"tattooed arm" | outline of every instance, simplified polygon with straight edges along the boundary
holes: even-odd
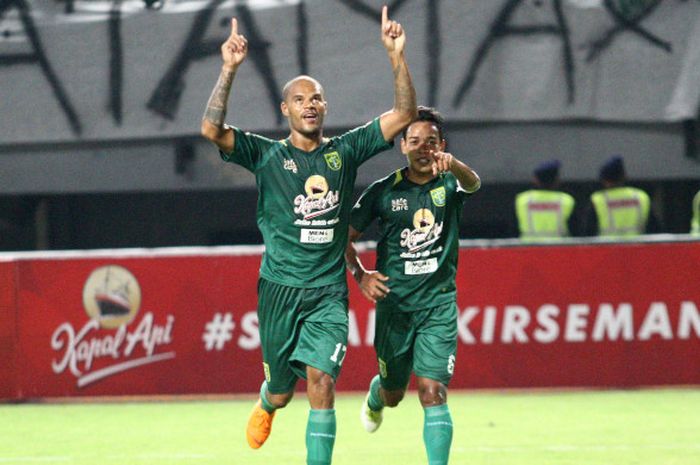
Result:
[[[201,134],[216,145],[225,153],[230,153],[234,146],[234,134],[232,129],[225,126],[224,121],[226,114],[228,100],[232,83],[239,65],[243,62],[247,54],[247,42],[244,36],[237,33],[237,22],[235,18],[231,22],[231,34],[221,48],[223,63],[222,69],[217,82],[207,104],[201,126]]]
[[[390,59],[394,78],[394,108],[380,116],[380,124],[385,140],[389,141],[394,139],[415,117],[417,113],[416,106],[416,95],[405,58],[404,51],[406,36],[400,24],[388,19],[388,9],[385,5],[382,10],[382,22],[381,37]]]

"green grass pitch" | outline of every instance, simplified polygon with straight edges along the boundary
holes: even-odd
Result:
[[[659,389],[652,390],[541,392],[452,392],[448,400],[455,426],[450,465],[700,465],[700,389]],[[304,437],[308,405],[303,393],[297,393],[295,400],[275,418],[272,435],[265,445],[257,451],[249,449],[244,439],[244,427],[254,399],[93,403],[27,404],[0,404],[0,464],[119,465],[143,464],[156,465],[301,465],[305,463]],[[415,392],[411,392],[397,409],[386,409],[384,424],[374,435],[364,432],[358,418],[362,394],[342,394],[337,401],[338,432],[333,465],[423,465],[427,464],[422,441],[422,412]]]

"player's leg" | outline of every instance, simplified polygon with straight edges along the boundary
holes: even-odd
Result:
[[[457,345],[457,310],[454,302],[416,313],[417,334],[414,349],[414,371],[416,375],[420,402],[424,409],[424,419],[423,436],[429,464],[434,465],[446,465],[448,462],[453,432],[453,426],[447,400],[447,387],[454,372],[455,357]]]
[[[399,311],[391,306],[381,304],[377,305],[374,343],[378,361],[379,374],[372,379],[360,413],[360,419],[366,431],[373,432],[377,430],[382,423],[384,407],[396,407],[404,397],[412,366],[412,346],[413,334],[410,324],[410,315]]]
[[[258,285],[258,315],[265,380],[262,384],[259,398],[250,415],[246,430],[246,436],[249,446],[256,449],[262,446],[269,436],[276,410],[285,407],[292,399],[295,385],[298,378],[289,365],[291,350],[285,350],[289,340],[296,337],[295,327],[296,323],[295,311],[288,311],[297,307],[300,298],[298,290],[272,283],[261,278]]]
[[[310,406],[310,410],[307,422],[306,441],[308,465],[327,465],[331,463],[336,434],[336,419],[334,407],[335,393],[335,381],[331,375],[313,367],[307,365],[307,393]]]
[[[336,436],[336,416],[334,408],[335,392],[335,381],[339,375],[347,350],[348,325],[347,286],[343,283],[338,285],[307,290],[300,316],[303,322],[300,326],[299,335],[291,360],[292,368],[298,372],[302,366],[304,370],[303,376],[307,379],[307,393],[310,405],[306,434],[307,458],[307,465],[330,465]]]

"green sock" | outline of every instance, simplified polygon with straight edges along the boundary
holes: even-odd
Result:
[[[424,408],[424,425],[423,436],[428,458],[429,465],[446,465],[448,461],[453,432],[453,427],[448,405],[446,404]]]
[[[307,465],[330,465],[336,434],[336,418],[334,409],[322,409],[317,410],[311,409],[308,418],[306,434],[307,460]]]
[[[372,380],[370,384],[369,393],[368,405],[371,410],[375,411],[379,411],[383,409],[385,405],[381,398],[379,390],[381,386],[380,383],[380,375],[376,375]]]
[[[267,396],[268,390],[266,381],[264,381],[261,386],[260,391],[260,396],[262,408],[269,413],[273,413],[277,408],[268,401]]]

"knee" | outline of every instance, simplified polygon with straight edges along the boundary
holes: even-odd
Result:
[[[290,393],[276,394],[272,394],[268,393],[267,398],[268,402],[278,409],[286,407],[293,398],[294,392],[288,392]]]
[[[447,389],[442,383],[436,382],[428,382],[426,383],[419,383],[418,390],[419,398],[420,402],[423,407],[428,407],[440,405],[446,403],[447,395]]]
[[[396,407],[401,401],[404,398],[405,392],[404,390],[397,390],[395,391],[382,391],[382,399],[384,402],[385,406],[390,407]]]
[[[333,395],[334,391],[335,382],[331,376],[325,373],[321,373],[321,374],[317,376],[309,377],[307,381],[310,388],[314,390],[318,394],[324,396],[328,396]]]

